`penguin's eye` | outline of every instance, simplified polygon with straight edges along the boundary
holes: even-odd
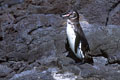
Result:
[[[78,16],[77,15],[74,11],[70,16],[70,18],[74,18]]]

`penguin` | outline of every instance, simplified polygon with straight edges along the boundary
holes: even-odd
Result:
[[[88,54],[90,51],[89,45],[84,33],[81,26],[79,22],[79,13],[77,11],[73,10],[64,15],[61,16],[65,18],[66,16],[67,18],[67,25],[66,32],[67,36],[66,49],[70,51],[75,55],[72,55],[78,59],[83,63],[87,62],[88,63],[93,63],[93,61],[92,57]]]

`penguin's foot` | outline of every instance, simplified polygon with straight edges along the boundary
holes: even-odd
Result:
[[[94,61],[93,63],[93,58],[88,58],[84,60],[84,63],[92,64],[93,66]]]
[[[76,64],[81,65],[85,63],[85,62],[86,61],[82,60],[78,62],[76,62]]]
[[[92,64],[92,66],[94,62],[92,57],[91,56],[87,54],[86,56],[85,54],[84,63]]]
[[[84,59],[80,60],[82,59],[77,58],[74,54],[75,53],[69,52],[68,51],[68,55],[65,57],[69,57],[72,58],[75,62],[77,64],[81,65],[85,63],[92,64],[93,65],[94,61],[93,63],[93,58],[90,56],[86,55]]]
[[[94,61],[93,63],[93,60],[84,60],[86,59],[79,61],[81,62],[76,62],[76,64],[81,65],[87,63],[93,65]]]
[[[82,62],[80,62],[75,64],[80,65],[85,64]]]

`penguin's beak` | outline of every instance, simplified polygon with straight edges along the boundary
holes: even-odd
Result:
[[[71,15],[70,11],[69,13],[65,14],[62,15],[63,18],[69,17]]]
[[[70,16],[69,12],[68,14],[62,15],[63,18],[68,17]]]

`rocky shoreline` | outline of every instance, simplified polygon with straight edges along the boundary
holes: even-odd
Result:
[[[61,0],[0,0],[0,80],[119,80],[120,78],[120,21],[120,1],[118,0]],[[94,60],[94,64],[93,65],[85,63],[81,65],[77,63],[72,59],[66,56],[67,53],[65,48],[66,32],[65,33],[66,25],[66,20],[61,17],[60,15],[67,11],[71,9],[72,7],[76,8],[80,14],[80,23],[87,38],[91,49],[91,54]]]

